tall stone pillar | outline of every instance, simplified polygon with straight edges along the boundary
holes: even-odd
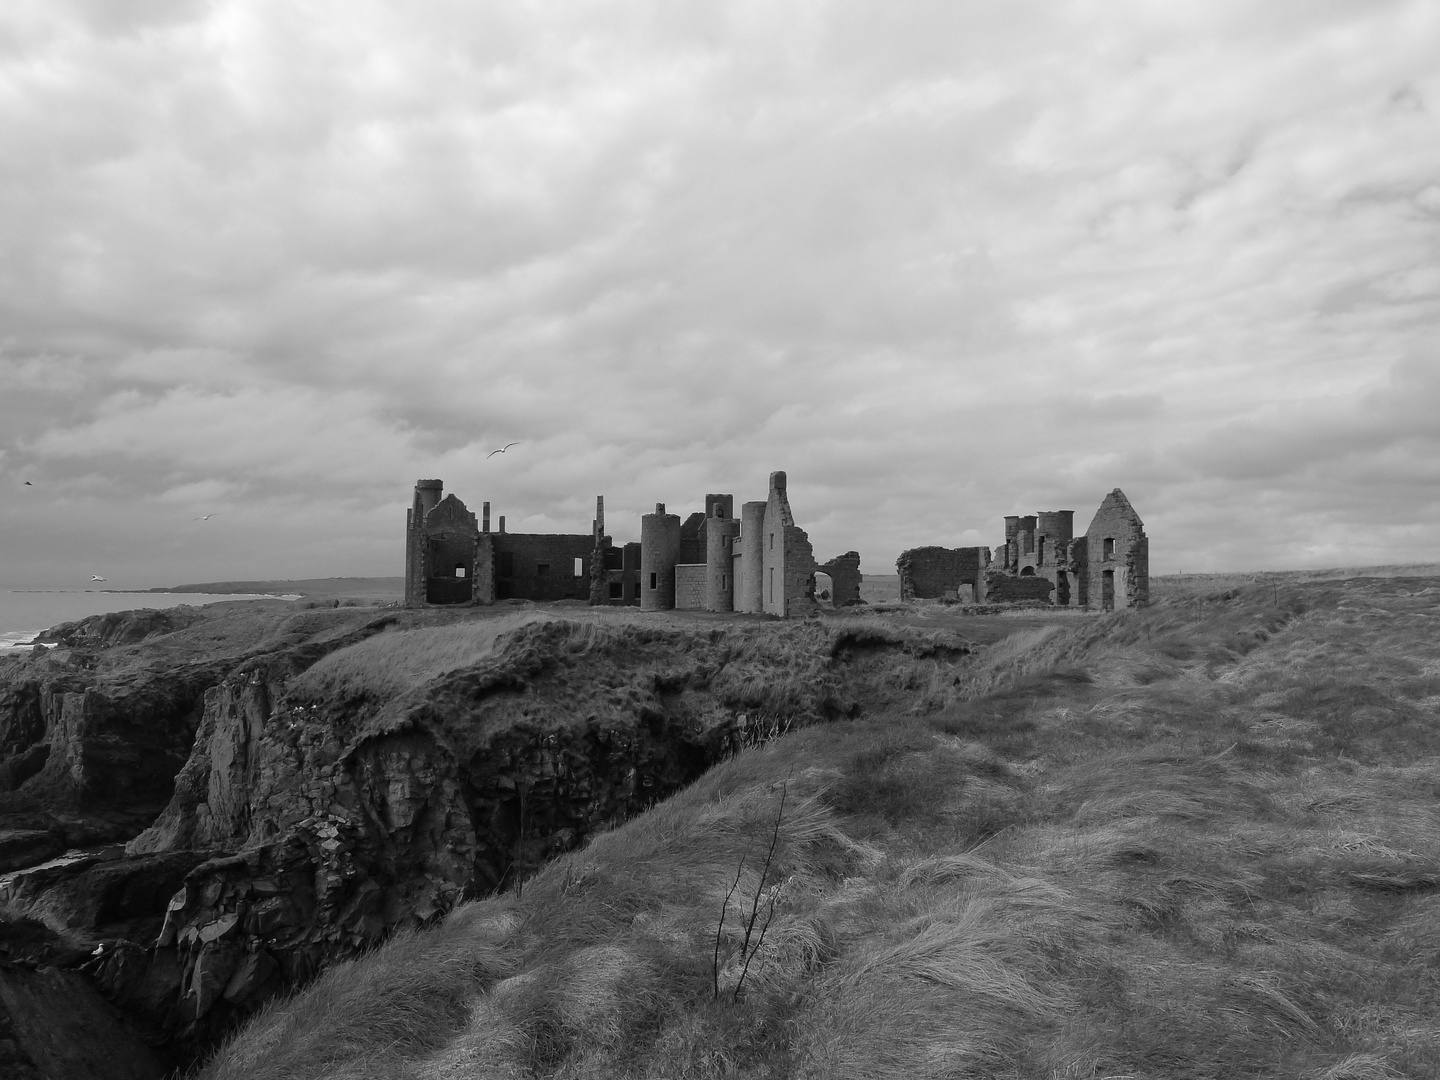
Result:
[[[751,613],[760,613],[763,609],[762,579],[764,545],[763,534],[767,502],[754,501],[743,504],[741,512],[741,527],[742,547],[739,563],[736,567],[735,610]]]

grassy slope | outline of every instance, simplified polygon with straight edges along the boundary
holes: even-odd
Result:
[[[1233,585],[1218,593],[1176,586],[1150,610],[1025,628],[976,660],[958,684],[910,663],[911,711],[803,730],[725,762],[677,797],[545,868],[521,892],[461,907],[433,932],[399,937],[365,960],[338,968],[252,1024],[209,1069],[212,1077],[882,1077],[1422,1077],[1440,1074],[1440,633],[1440,582],[1402,578]],[[744,947],[744,927],[759,898],[756,935],[774,897],[774,916],[758,949]]]

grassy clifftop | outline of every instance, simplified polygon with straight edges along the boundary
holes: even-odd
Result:
[[[1398,577],[1180,589],[1148,610],[1027,627],[939,679],[919,654],[894,675],[909,684],[888,711],[798,731],[724,761],[680,794],[547,866],[516,892],[459,907],[435,930],[404,934],[263,1013],[208,1068],[211,1077],[1226,1077],[1369,1078],[1440,1075],[1440,581]]]

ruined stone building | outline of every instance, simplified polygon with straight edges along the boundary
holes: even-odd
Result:
[[[504,515],[498,518],[498,531],[491,531],[489,502],[483,503],[480,522],[454,494],[442,497],[443,482],[424,478],[416,483],[413,502],[407,513],[406,542],[405,606],[491,603],[512,598],[545,601],[579,599],[595,604],[640,604],[640,544],[615,547],[604,533],[603,498],[597,497],[596,517],[588,534],[506,533]]]
[[[1084,535],[1073,537],[1073,511],[1050,511],[1031,516],[1006,516],[1005,539],[993,558],[988,547],[951,549],[928,547],[906,550],[897,561],[902,598],[968,598],[985,602],[1041,600],[1058,605],[1103,608],[1142,606],[1149,601],[1148,542],[1142,522],[1122,491],[1116,488],[1103,500]]]
[[[684,522],[657,503],[656,512],[642,516],[640,542],[616,546],[605,533],[603,497],[597,497],[596,515],[587,534],[508,534],[502,515],[496,532],[490,530],[490,503],[483,503],[480,522],[455,495],[444,496],[441,480],[417,480],[412,506],[407,512],[405,606],[484,604],[507,599],[552,600],[583,599],[592,604],[639,606],[644,610],[680,609],[752,612],[788,616],[859,601],[859,554],[853,551],[817,567],[807,533],[795,524],[787,497],[785,472],[771,473],[768,500],[745,503],[737,519],[732,494],[707,494],[704,513],[692,513]]]
[[[641,564],[642,610],[694,609],[763,613],[784,616],[802,615],[823,607],[859,602],[859,553],[850,552],[822,566],[816,564],[807,532],[796,525],[787,496],[785,472],[770,474],[768,499],[744,503],[737,519],[732,494],[706,494],[704,512],[691,514],[682,524],[679,516],[666,513],[664,504],[657,504],[655,513],[642,516]]]

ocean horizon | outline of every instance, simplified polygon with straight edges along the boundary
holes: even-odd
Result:
[[[260,599],[299,599],[295,594],[235,594],[130,592],[69,589],[0,589],[0,655],[12,648],[28,646],[39,635],[54,626],[95,615],[127,610],[171,608],[186,605],[199,606],[217,602]]]

